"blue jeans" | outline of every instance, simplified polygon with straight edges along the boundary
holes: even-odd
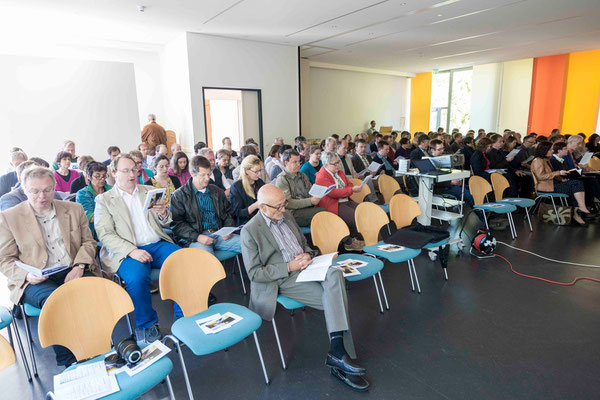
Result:
[[[151,268],[160,269],[168,256],[172,253],[180,249],[180,247],[169,242],[162,240],[151,244],[139,247],[139,248],[148,252],[153,257],[153,262],[142,263],[128,256],[121,263],[118,270],[118,274],[122,278],[126,285],[126,289],[133,301],[135,322],[138,329],[143,329],[148,328],[158,322],[158,315],[152,307],[152,302],[150,290],[150,274]],[[175,302],[174,306],[175,316],[182,316],[182,311]]]
[[[242,252],[241,248],[241,244],[240,235],[234,234],[232,236],[229,240],[225,240],[220,236],[215,235],[210,233],[204,233],[202,234],[208,236],[216,240],[211,245],[207,245],[196,242],[191,243],[189,247],[201,249],[209,252],[214,255],[216,250],[223,251],[230,251],[238,253]]]
[[[444,191],[444,194],[450,195],[455,197],[456,199],[461,200],[462,186],[451,185],[451,186]],[[472,209],[474,206],[474,200],[469,190],[465,184],[464,195],[463,199]]]

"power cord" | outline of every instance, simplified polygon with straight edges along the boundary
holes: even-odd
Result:
[[[600,266],[596,265],[583,264],[579,263],[575,263],[557,260],[546,257],[517,247],[515,247],[504,242],[498,241],[497,242],[498,244],[502,244],[512,249],[527,253],[543,259],[549,261],[562,264],[565,264],[577,266],[593,268],[600,268]]]

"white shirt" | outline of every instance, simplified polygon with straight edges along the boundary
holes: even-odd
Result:
[[[117,187],[117,191],[123,199],[128,209],[135,236],[136,244],[138,247],[143,246],[157,242],[161,240],[160,236],[156,233],[150,225],[147,219],[141,202],[139,198],[139,193],[137,185],[135,189],[131,195]]]
[[[46,264],[46,267],[51,267],[67,265],[71,265],[71,259],[65,245],[54,206],[53,205],[51,211],[45,215],[37,214],[34,210],[34,214],[39,225],[46,246],[48,257]]]

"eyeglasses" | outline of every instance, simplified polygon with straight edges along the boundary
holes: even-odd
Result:
[[[135,173],[133,174],[138,174],[140,170],[136,168],[131,168],[133,169],[128,169],[116,170],[124,174]]]
[[[135,164],[138,165],[143,165],[143,162],[141,161],[136,161]]]
[[[36,196],[40,194],[41,193],[47,194],[53,192],[54,190],[54,188],[45,188],[47,189],[40,190],[36,189],[28,190],[28,193],[33,196]]]
[[[261,170],[260,169],[256,170],[249,169],[247,170],[255,174],[259,174]]]
[[[107,178],[106,174],[102,174],[104,175],[92,175],[92,179],[99,180],[105,180]]]
[[[278,206],[274,206],[264,203],[263,204],[269,207],[278,210],[276,211],[280,211],[286,207],[287,207],[288,203],[287,199],[282,205]]]

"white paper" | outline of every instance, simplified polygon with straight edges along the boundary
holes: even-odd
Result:
[[[166,190],[165,188],[156,188],[158,189],[153,189],[148,191],[146,197],[143,209],[147,211],[153,207],[155,203],[160,202]]]
[[[142,349],[142,357],[140,361],[134,365],[130,366],[128,365],[124,368],[128,375],[132,376],[147,368],[148,367],[170,352],[170,348],[169,348],[159,340],[155,341]]]
[[[497,208],[503,207],[506,205],[500,204],[487,204],[485,205],[486,207]]]
[[[361,187],[360,185],[361,191],[362,189],[365,185],[366,184],[371,180],[373,179],[373,176],[371,175],[367,176],[362,182]]]
[[[323,281],[324,281],[328,268],[332,265],[332,261],[337,252],[319,256],[314,258],[311,263],[303,270],[299,274],[297,278],[296,282]]]
[[[586,152],[583,156],[579,164],[584,165],[588,164],[591,159],[593,155],[593,153],[591,152]]]
[[[195,321],[205,334],[214,334],[229,328],[243,319],[242,317],[230,312],[226,312],[226,313],[222,315],[219,313],[213,315],[206,318]]]
[[[397,245],[390,244],[386,244],[384,245],[379,245],[378,248],[379,249],[386,252],[393,252],[400,251],[405,249],[405,247]]]
[[[94,399],[102,397],[120,390],[115,375],[109,376],[106,370],[104,360],[98,362],[81,365],[74,369],[54,376],[54,393],[56,398],[60,400],[73,400]]]
[[[226,236],[231,234],[239,230],[244,226],[242,225],[243,226],[235,227],[224,227],[213,233],[213,235],[222,236]]]
[[[511,152],[507,154],[506,158],[514,158],[519,153],[521,149],[520,148],[516,148],[511,151]]]
[[[489,174],[496,173],[504,174],[506,171],[506,169],[489,169],[485,171],[489,173]]]
[[[42,270],[33,266],[23,263],[17,260],[16,259],[15,264],[26,271],[38,277],[42,277],[49,276],[62,271],[71,267],[67,265],[65,266],[60,266],[48,268]]]
[[[378,171],[383,164],[380,164],[374,161],[369,165],[368,170],[368,171],[373,172]]]
[[[234,180],[223,177],[222,182],[225,189],[226,190],[230,188],[234,182]]]
[[[354,268],[360,268],[368,265],[368,263],[363,261],[351,259],[345,259],[347,260],[339,261],[335,264],[340,265],[346,265],[350,266]]]
[[[525,161],[524,159],[523,163],[530,163],[535,157],[533,156],[528,157]]]
[[[311,188],[309,192],[309,195],[314,197],[321,198],[325,196],[332,190],[335,188],[335,184],[328,187],[323,186],[314,184]]]

